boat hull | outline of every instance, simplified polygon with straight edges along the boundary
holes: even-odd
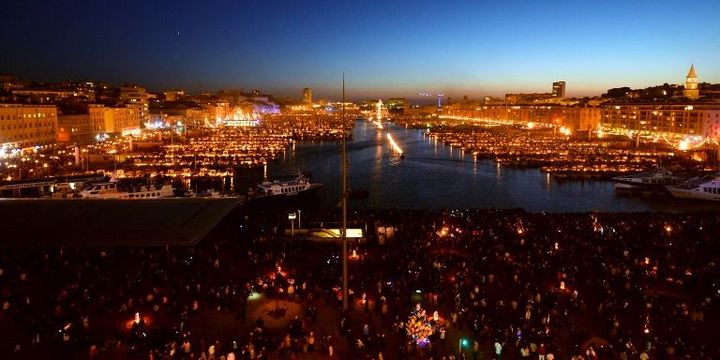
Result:
[[[297,192],[281,194],[265,195],[249,195],[249,202],[262,202],[277,201],[281,201],[285,199],[292,199],[302,197],[302,196],[311,194],[315,192],[323,186],[320,184],[311,184],[308,188]]]
[[[720,194],[714,194],[698,191],[694,189],[685,189],[674,187],[667,187],[667,189],[673,197],[677,198],[694,200],[711,201],[716,202],[720,202]]]

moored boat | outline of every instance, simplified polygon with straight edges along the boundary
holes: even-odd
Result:
[[[616,185],[615,188],[618,190],[628,190],[632,189],[643,190],[664,190],[667,185],[676,185],[682,182],[683,179],[672,174],[673,173],[662,167],[658,167],[655,172],[643,172],[629,175],[617,176],[612,178]]]
[[[172,186],[167,183],[159,188],[149,185],[140,187],[139,189],[131,189],[134,191],[121,190],[116,182],[104,182],[89,185],[87,188],[79,192],[80,197],[87,199],[154,199],[174,196],[174,191]]]
[[[281,198],[295,196],[304,193],[310,192],[319,188],[323,185],[322,184],[316,183],[312,183],[307,177],[300,173],[295,179],[284,181],[277,180],[271,181],[265,181],[258,185],[256,189],[248,194],[251,199],[276,198]]]
[[[710,180],[705,180],[697,179],[691,180],[683,184],[676,186],[667,186],[666,188],[673,197],[687,199],[711,201],[720,201],[720,175]]]

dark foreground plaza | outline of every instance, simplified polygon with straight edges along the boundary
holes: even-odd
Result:
[[[96,244],[5,243],[0,259],[0,357],[36,358],[267,359],[553,359],[654,359],[717,359],[720,355],[714,337],[718,322],[719,281],[717,213],[632,213],[534,214],[517,210],[413,211],[382,211],[350,212],[351,227],[363,228],[366,238],[349,246],[350,310],[342,312],[340,246],[336,243],[283,235],[289,224],[285,212],[239,206],[195,245],[144,246],[142,231],[128,235],[136,241],[102,246]],[[337,220],[337,213],[302,213],[304,225],[315,228]]]

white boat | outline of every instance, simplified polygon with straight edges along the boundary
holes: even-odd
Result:
[[[631,190],[635,189],[640,190],[660,190],[669,185],[676,185],[682,182],[682,178],[675,176],[668,170],[659,166],[655,172],[645,172],[634,174],[614,177],[615,186],[616,190]]]
[[[697,181],[691,181],[679,186],[668,186],[666,187],[673,197],[686,199],[690,199],[712,201],[720,201],[720,177],[716,177],[708,181],[699,182]]]
[[[265,181],[257,186],[257,190],[251,193],[251,197],[256,198],[285,197],[294,196],[306,192],[317,189],[323,185],[317,183],[313,183],[307,178],[301,174],[296,178],[288,181],[281,181],[277,180],[273,181]]]
[[[172,186],[167,184],[158,189],[152,186],[143,186],[137,191],[126,191],[118,189],[116,182],[105,182],[103,183],[97,183],[90,185],[87,189],[80,191],[80,197],[88,199],[155,199],[165,197],[170,197],[174,196],[174,192]]]
[[[209,189],[202,192],[196,193],[192,190],[187,192],[185,196],[195,198],[214,199],[243,199],[243,197],[238,195],[232,194],[223,193],[214,189]]]

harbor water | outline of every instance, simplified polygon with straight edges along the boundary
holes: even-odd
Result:
[[[358,119],[353,130],[353,139],[347,145],[349,185],[353,195],[349,201],[350,209],[384,208],[413,209],[432,208],[495,208],[500,209],[521,208],[531,212],[583,212],[592,211],[615,212],[720,210],[719,204],[674,199],[668,196],[643,197],[617,195],[611,181],[590,181],[558,180],[536,168],[522,169],[503,167],[491,160],[475,160],[471,154],[424,136],[422,130],[402,128],[391,124],[379,130],[375,124]],[[270,178],[295,174],[300,170],[311,173],[314,182],[322,183],[323,187],[304,204],[328,210],[338,206],[341,180],[340,145],[335,142],[297,142],[280,159],[269,164],[267,171]],[[389,132],[405,153],[402,159],[394,151],[387,137]]]

